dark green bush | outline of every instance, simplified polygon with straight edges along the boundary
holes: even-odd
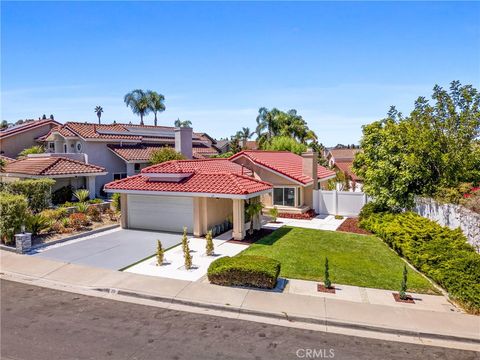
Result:
[[[54,180],[50,179],[28,179],[26,180],[15,181],[8,184],[8,191],[12,193],[12,194],[23,195],[26,197],[30,208],[35,214],[49,207],[51,199],[51,189],[55,182]]]
[[[411,212],[406,212],[400,214],[382,213],[372,214],[368,217],[361,220],[360,226],[374,233],[380,237],[391,247],[418,269],[447,290],[452,298],[461,304],[468,311],[474,313],[480,313],[480,256],[468,242],[460,229],[452,230]]]
[[[276,284],[278,276],[280,272],[280,264],[278,261],[262,256],[241,255],[234,257],[223,257],[212,262],[208,269],[208,278],[211,283],[220,285],[233,286],[246,286],[262,288],[274,288]]]
[[[65,186],[58,189],[52,193],[52,203],[56,205],[71,201],[72,199],[73,194],[73,190],[72,186],[68,185],[69,186]]]

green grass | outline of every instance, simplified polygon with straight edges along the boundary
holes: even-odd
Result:
[[[241,253],[243,255],[261,255],[280,261],[281,265],[281,271],[280,276],[288,278],[319,281],[323,280],[325,261],[326,255],[329,260],[330,278],[333,283],[392,290],[400,290],[404,263],[402,259],[377,237],[337,232],[290,227],[283,227],[260,240]],[[439,293],[426,278],[408,267],[408,291],[423,293]]]

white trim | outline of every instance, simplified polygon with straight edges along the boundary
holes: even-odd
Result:
[[[105,189],[104,187],[104,191],[108,193],[121,193],[139,195],[169,196],[190,197],[196,197],[219,198],[242,199],[248,199],[269,193],[273,191],[273,189],[264,190],[250,194],[243,195],[235,194],[221,194],[211,193],[189,192],[177,192],[155,191],[145,191],[127,190]]]
[[[261,164],[260,164],[249,157],[243,154],[241,154],[241,155],[229,161],[235,162],[233,161],[237,159],[243,157],[265,170],[272,172],[283,178],[293,182],[299,185],[304,187],[309,186],[313,184],[313,180],[305,184],[297,180],[296,180],[289,176],[283,174],[279,172]]]
[[[318,181],[320,182],[324,182],[327,181],[331,179],[335,179],[336,178],[336,174],[332,175],[328,177],[322,178],[320,179],[319,177]]]

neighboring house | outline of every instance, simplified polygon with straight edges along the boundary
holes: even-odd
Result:
[[[225,153],[230,151],[230,140],[216,140],[214,146],[219,152],[221,154]]]
[[[258,150],[258,144],[257,142],[253,140],[249,140],[245,141],[244,140],[240,140],[240,146],[245,150]]]
[[[349,178],[350,182],[350,191],[362,191],[363,183],[361,179],[355,174],[352,169],[353,165],[353,161],[357,153],[363,151],[358,148],[331,148],[329,149],[325,149],[324,156],[328,162],[328,164],[330,167],[342,172]]]
[[[116,180],[137,174],[148,165],[151,152],[166,146],[173,147],[188,158],[205,158],[219,153],[214,147],[214,140],[205,134],[193,133],[191,128],[176,128],[172,127],[124,124],[100,124],[68,122],[51,130],[45,138],[49,152],[60,154],[65,153],[80,153],[85,154],[86,162],[104,167],[108,171],[106,175],[99,177],[96,186],[96,195],[100,194],[104,184]]]
[[[15,158],[23,150],[39,144],[39,140],[53,128],[60,125],[59,123],[54,120],[48,119],[42,120],[28,120],[21,124],[13,126],[0,130],[0,154],[8,157]]]
[[[313,190],[326,186],[326,182],[330,179],[335,178],[335,172],[317,164],[317,154],[312,152],[307,152],[300,156],[287,151],[274,151],[246,150],[236,154],[229,159],[246,167],[253,172],[254,177],[272,184],[274,188],[272,194],[265,195],[262,200],[267,210],[275,205],[280,212],[293,213],[303,213],[313,208]]]
[[[56,181],[52,189],[54,191],[69,185],[74,189],[85,188],[89,190],[91,195],[95,193],[95,187],[96,177],[107,175],[104,168],[56,154],[32,154],[22,159],[8,162],[0,174],[0,178],[2,182],[6,182],[17,181],[21,179],[27,179],[50,178]]]
[[[105,191],[112,193],[121,193],[122,227],[131,228],[182,232],[183,225],[196,236],[201,236],[214,226],[222,223],[228,218],[233,218],[233,238],[242,240],[245,235],[245,201],[258,196],[266,207],[277,206],[281,212],[304,213],[313,207],[314,189],[336,175],[333,171],[317,166],[317,154],[309,151],[301,156],[289,152],[263,151],[243,151],[227,159],[181,160],[167,162],[142,169],[140,174],[105,185]],[[256,220],[255,226],[260,226]]]
[[[113,193],[120,193],[122,214],[121,223],[123,228],[131,228],[181,232],[184,227],[196,236],[201,236],[214,226],[224,223],[229,218],[233,223],[233,238],[238,239],[243,239],[245,235],[245,201],[272,192],[272,186],[251,176],[251,171],[227,159],[207,159],[203,160],[188,160],[170,161],[143,169],[140,174],[110,183],[105,186],[105,191]]]

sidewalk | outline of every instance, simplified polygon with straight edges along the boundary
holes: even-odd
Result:
[[[480,349],[480,317],[454,312],[442,312],[410,309],[405,307],[394,307],[377,304],[347,301],[331,298],[311,296],[289,293],[280,293],[242,288],[223,287],[201,282],[194,282],[134,274],[53,261],[45,259],[25,256],[0,251],[0,269],[3,278],[12,280],[16,278],[26,280],[33,284],[56,284],[72,291],[79,290],[94,290],[171,303],[190,305],[236,313],[254,315],[320,325],[326,331],[331,327],[340,327],[415,337],[428,340],[433,339],[469,343]]]

